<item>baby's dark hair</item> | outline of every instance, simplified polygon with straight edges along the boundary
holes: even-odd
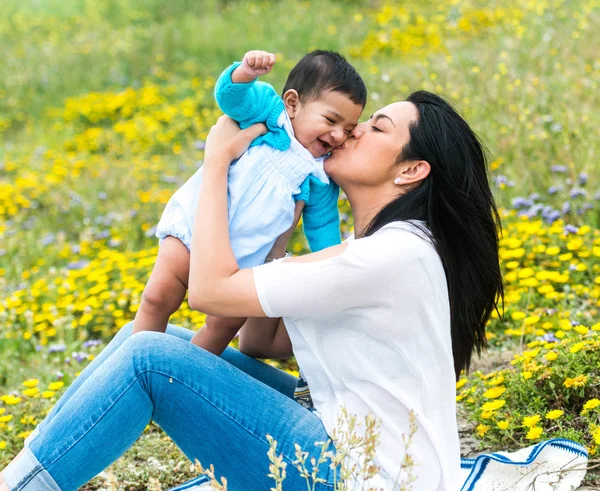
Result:
[[[323,92],[329,90],[347,95],[351,101],[364,107],[367,101],[367,91],[364,81],[353,66],[339,53],[323,50],[315,50],[305,55],[290,72],[284,87],[282,95],[290,89],[296,90],[302,103],[320,97]]]

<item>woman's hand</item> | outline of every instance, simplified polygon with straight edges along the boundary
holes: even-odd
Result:
[[[242,130],[234,120],[229,117],[224,115],[219,118],[217,122],[211,129],[207,138],[205,150],[205,165],[213,165],[225,162],[229,165],[233,161],[239,158],[248,148],[253,140],[259,136],[267,133],[267,127],[261,123],[254,125]]]

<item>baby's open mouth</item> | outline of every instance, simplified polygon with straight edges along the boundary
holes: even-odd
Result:
[[[330,151],[333,147],[329,144],[326,142],[325,142],[319,138],[317,138],[317,140],[323,148],[325,152],[326,153]]]

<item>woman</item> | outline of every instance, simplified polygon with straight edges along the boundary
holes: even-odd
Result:
[[[455,415],[455,379],[470,363],[471,353],[485,345],[485,324],[503,291],[498,258],[497,213],[487,180],[485,160],[481,145],[468,125],[442,98],[427,92],[415,92],[406,101],[391,104],[354,129],[352,135],[326,162],[326,171],[347,194],[354,218],[356,239],[307,256],[276,261],[250,270],[239,270],[231,250],[227,225],[227,175],[229,166],[264,129],[256,126],[242,131],[232,121],[222,118],[209,135],[205,155],[205,177],[194,230],[210,231],[213,240],[192,242],[189,300],[192,307],[212,315],[252,317],[241,331],[240,351],[255,357],[286,357],[295,354],[312,394],[314,410],[303,407],[292,400],[296,379],[230,349],[219,358],[187,342],[193,333],[170,326],[169,335],[147,332],[128,337],[131,326],[126,326],[72,385],[38,429],[23,452],[4,471],[4,490],[75,490],[119,457],[137,439],[151,418],[162,427],[189,458],[214,464],[218,474],[227,476],[230,490],[269,490],[266,433],[274,436],[287,464],[286,489],[303,489],[306,483],[292,464],[295,441],[312,456],[319,457],[314,442],[326,440],[332,431],[340,403],[360,421],[370,412],[382,421],[376,462],[382,470],[368,485],[393,490],[395,481],[404,477],[399,466],[404,453],[402,435],[410,432],[409,412],[416,412],[418,428],[409,451],[414,461],[415,491],[458,489],[459,449]],[[333,470],[323,466],[317,476],[323,480],[316,489],[333,489]],[[201,270],[204,283],[193,281]]]

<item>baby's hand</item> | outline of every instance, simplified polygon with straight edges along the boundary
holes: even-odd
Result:
[[[276,61],[276,58],[274,54],[264,51],[254,50],[246,53],[239,68],[242,74],[250,80],[253,80],[258,77],[269,73]]]

